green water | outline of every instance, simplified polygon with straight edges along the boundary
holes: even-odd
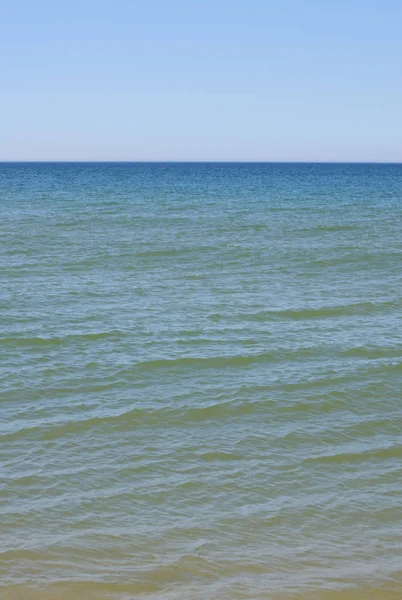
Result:
[[[109,599],[180,600],[341,600],[402,598],[402,274],[402,165],[68,164],[2,164],[0,176],[0,599],[23,600]]]

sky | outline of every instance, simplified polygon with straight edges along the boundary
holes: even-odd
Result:
[[[402,3],[398,0],[246,0],[71,0],[59,3],[52,0],[2,0],[0,24],[0,160],[247,161],[337,161],[402,162]]]

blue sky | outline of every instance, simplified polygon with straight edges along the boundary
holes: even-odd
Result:
[[[309,161],[402,161],[402,3],[398,0],[303,1],[299,0],[140,0],[87,0],[63,2],[22,0],[14,3],[5,0],[1,8],[0,31],[1,118],[0,160],[214,160]]]

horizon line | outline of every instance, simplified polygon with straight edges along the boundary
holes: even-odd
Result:
[[[42,159],[38,160],[33,159],[17,160],[0,159],[0,164],[307,164],[336,164],[345,165],[349,164],[364,165],[402,165],[402,161],[365,161],[353,160],[349,161],[343,160],[338,161],[334,160],[310,160],[306,161],[300,160],[120,160],[116,159],[102,160],[99,159],[89,160],[80,159],[76,160],[73,159],[53,160]]]

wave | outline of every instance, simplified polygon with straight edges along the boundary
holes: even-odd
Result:
[[[257,354],[224,356],[202,357],[188,357],[164,358],[144,361],[136,363],[135,368],[141,371],[147,371],[167,369],[188,368],[211,369],[216,369],[228,367],[242,367],[260,363],[275,363],[294,359],[311,357],[312,352],[316,352],[319,358],[319,352],[317,348],[311,347],[300,347],[293,350],[279,349]]]
[[[138,252],[132,256],[130,255],[132,259],[139,258],[161,258],[173,256],[187,255],[196,252],[221,251],[221,248],[218,246],[186,246],[188,247],[176,248],[168,247],[164,249],[160,250],[146,250]]]
[[[125,332],[118,330],[111,330],[111,331],[76,334],[66,334],[65,336],[45,337],[38,336],[24,337],[17,336],[0,338],[0,345],[9,345],[21,347],[35,347],[61,345],[67,342],[86,342],[84,341],[92,342],[109,338],[114,339],[121,339],[125,334]]]
[[[318,455],[319,456],[305,458],[303,462],[307,464],[311,463],[334,464],[340,464],[365,461],[370,460],[377,460],[398,459],[398,462],[402,457],[402,444],[394,444],[389,446],[376,448],[370,448],[357,452],[349,451]]]
[[[211,420],[217,421],[223,418],[235,417],[252,413],[267,406],[270,401],[238,402],[231,400],[201,406],[194,406],[182,405],[178,407],[170,406],[150,409],[142,407],[136,407],[116,413],[100,414],[92,414],[82,418],[66,420],[67,417],[62,414],[57,422],[50,422],[42,419],[40,425],[25,425],[11,431],[6,431],[0,435],[0,439],[9,441],[17,439],[22,436],[28,436],[43,440],[50,440],[72,434],[80,434],[89,430],[102,432],[106,429],[111,431],[132,429],[138,426],[157,426],[166,427],[167,421],[171,425]]]
[[[293,308],[273,310],[264,310],[253,313],[242,313],[236,315],[236,319],[243,321],[258,321],[281,320],[307,320],[354,316],[363,316],[375,314],[382,311],[387,312],[401,308],[401,301],[394,301],[374,302],[366,301],[341,305],[326,306],[322,306],[315,308],[309,307]],[[216,313],[209,314],[209,319],[214,320],[218,320],[227,318],[226,314]]]

